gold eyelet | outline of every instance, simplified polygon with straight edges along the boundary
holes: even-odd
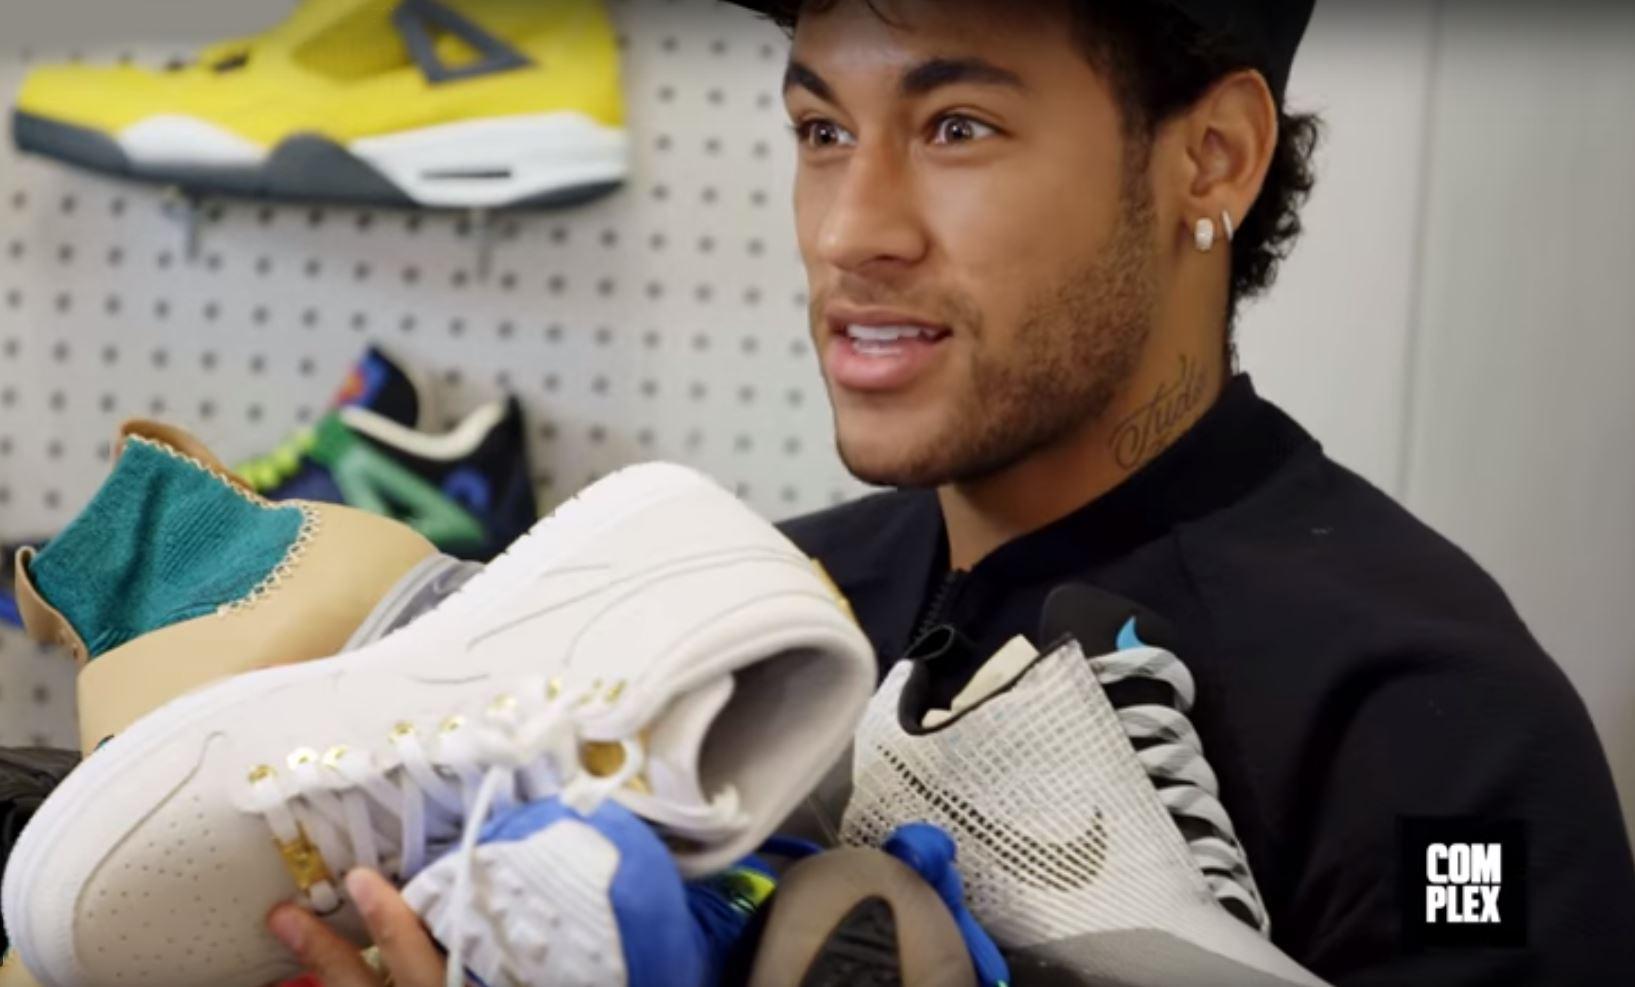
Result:
[[[309,748],[300,748],[290,753],[287,758],[287,763],[291,770],[310,765],[316,762],[319,756],[316,751]]]
[[[252,784],[258,784],[270,780],[276,776],[276,771],[273,767],[263,764],[252,769],[248,776],[248,781]]]
[[[332,880],[332,876],[318,848],[311,841],[303,828],[297,827],[297,838],[289,842],[274,839],[274,843],[291,877],[300,891],[306,893],[316,886]]]

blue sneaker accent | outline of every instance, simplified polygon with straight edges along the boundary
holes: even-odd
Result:
[[[275,490],[269,492],[271,499],[283,501],[300,500],[340,504],[345,503],[345,499],[331,472],[311,461],[306,461],[292,478]]]
[[[767,864],[752,856],[721,874],[689,883],[686,888],[690,911],[707,943],[707,960],[704,983],[712,985],[724,982],[728,972],[739,960],[747,965],[749,958],[745,950],[754,920],[770,898],[776,886],[775,876]]]
[[[883,850],[915,870],[935,890],[952,913],[970,952],[979,983],[986,987],[1008,987],[1011,978],[1008,966],[994,941],[977,922],[966,906],[962,880],[955,865],[956,848],[953,839],[943,829],[928,823],[913,823],[898,827],[886,841]]]
[[[479,839],[479,845],[524,840],[565,819],[588,823],[617,848],[621,859],[609,892],[624,957],[628,987],[711,987],[705,976],[710,966],[709,942],[691,912],[687,891],[670,851],[643,821],[610,799],[588,815],[582,815],[555,798],[522,806],[488,823]]]
[[[1116,638],[1116,650],[1122,650],[1147,647],[1138,634],[1136,617],[1130,617],[1121,628]]]
[[[346,403],[355,406],[371,407],[378,400],[391,372],[397,369],[389,365],[378,351],[371,347],[359,365],[359,373],[363,390],[352,400]]]
[[[441,488],[443,493],[475,514],[484,514],[490,510],[493,492],[490,483],[477,471],[468,467],[463,467],[456,470],[443,480]]]
[[[771,836],[762,844],[761,852],[773,856],[796,860],[800,860],[822,853],[824,848],[815,842],[802,838],[780,835]]]

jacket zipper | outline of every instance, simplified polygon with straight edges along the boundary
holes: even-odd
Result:
[[[957,591],[969,574],[966,570],[951,570],[944,576],[923,613],[916,630],[908,642],[912,645],[937,626],[945,622],[945,614],[954,600]]]

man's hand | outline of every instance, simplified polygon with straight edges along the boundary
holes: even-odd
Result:
[[[360,912],[395,987],[443,987],[446,967],[443,956],[402,896],[376,872],[359,869],[345,876],[346,890]],[[274,909],[268,916],[268,929],[324,987],[381,987],[385,981],[365,962],[356,946],[338,935],[323,922],[301,908],[286,904]]]

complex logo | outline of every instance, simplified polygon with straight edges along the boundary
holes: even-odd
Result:
[[[1444,922],[1486,924],[1499,924],[1501,920],[1498,906],[1503,874],[1503,845],[1498,843],[1437,843],[1431,843],[1426,852],[1426,874],[1425,921],[1432,924]]]
[[[1399,892],[1405,939],[1410,946],[1513,946],[1525,943],[1527,900],[1525,831],[1520,823],[1486,819],[1404,819],[1401,825],[1401,880]]]

